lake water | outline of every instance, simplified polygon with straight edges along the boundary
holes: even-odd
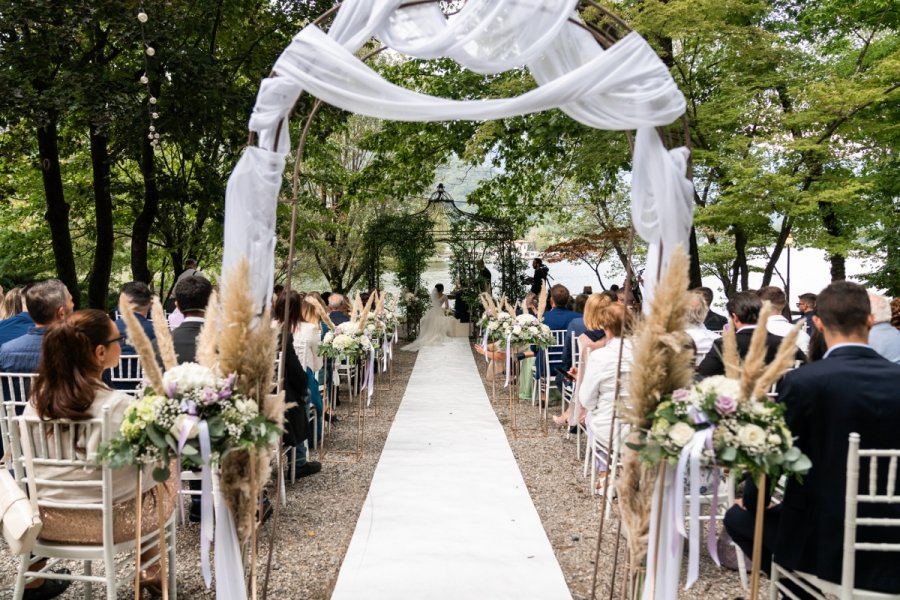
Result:
[[[794,310],[797,297],[804,293],[817,293],[830,283],[830,267],[825,252],[817,249],[793,249],[791,255],[791,266],[790,283],[791,293],[790,306]],[[584,286],[592,286],[595,292],[602,290],[592,269],[583,263],[563,262],[548,264],[552,284],[561,283],[567,286],[572,293],[580,293]],[[446,289],[452,289],[448,264],[443,261],[433,261],[423,276],[423,284],[429,290],[437,283],[443,283]],[[862,283],[859,276],[877,269],[880,265],[849,257],[846,267],[848,279]],[[720,282],[716,277],[703,277],[704,284],[715,291],[714,308],[720,312],[724,309],[725,300]],[[607,287],[614,283],[622,285],[624,278],[620,268],[617,276],[612,269],[607,269],[605,274],[602,269],[603,282]],[[761,287],[762,272],[750,272],[750,288]],[[777,265],[777,270],[787,279],[787,257],[784,251]],[[397,291],[389,274],[383,279],[388,291]],[[784,284],[776,273],[771,284],[784,288]],[[750,265],[761,270],[766,264],[762,261],[754,261]],[[500,276],[497,270],[488,264],[496,279]]]

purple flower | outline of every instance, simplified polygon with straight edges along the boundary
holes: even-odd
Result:
[[[689,390],[685,389],[677,389],[672,392],[672,400],[675,402],[687,402],[690,396]]]
[[[197,407],[195,402],[188,400],[183,400],[180,406],[180,410],[184,413],[196,416],[197,414]]]
[[[175,382],[170,382],[166,387],[165,392],[168,398],[175,398],[177,391],[177,386]]]
[[[727,416],[735,413],[737,406],[737,402],[735,398],[724,395],[719,395],[716,399],[714,405],[717,412],[722,416]]]
[[[200,397],[204,404],[209,405],[213,404],[219,400],[219,394],[214,390],[210,388],[204,388],[200,393]]]

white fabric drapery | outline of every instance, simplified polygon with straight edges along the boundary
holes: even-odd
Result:
[[[248,148],[231,176],[226,197],[225,271],[245,254],[251,263],[254,297],[265,303],[271,290],[274,255],[266,238],[274,241],[274,210],[279,189],[272,177],[290,147],[286,118],[303,90],[341,109],[378,118],[409,121],[488,120],[558,108],[584,125],[609,130],[637,129],[632,196],[636,232],[651,245],[650,260],[665,263],[678,243],[687,244],[693,205],[691,182],[685,178],[686,149],[667,151],[652,128],[669,124],[685,112],[685,100],[661,60],[643,38],[633,32],[605,51],[577,22],[576,0],[469,0],[455,17],[445,18],[436,2],[396,10],[403,0],[347,0],[342,4],[327,35],[313,24],[301,30],[275,63],[274,76],[263,81],[250,122],[250,130],[258,133],[259,148]],[[353,54],[373,36],[397,51],[418,58],[450,57],[471,70],[489,74],[527,65],[539,86],[519,96],[501,99],[459,101],[425,95],[390,84]],[[645,274],[645,306],[650,306],[656,263]]]

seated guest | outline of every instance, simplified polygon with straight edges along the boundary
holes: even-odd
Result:
[[[127,298],[134,315],[149,340],[155,344],[156,337],[152,322],[149,318],[152,301],[152,293],[148,285],[142,282],[129,282],[123,286],[122,292]],[[121,356],[133,356],[138,353],[127,336],[127,328],[124,319],[120,316],[115,323],[124,339],[121,344]],[[132,391],[138,387],[137,383],[117,381],[112,383],[110,370],[103,373],[103,381],[115,389],[126,391]]]
[[[123,285],[122,293],[127,297],[133,313],[144,332],[151,341],[156,340],[153,324],[149,317],[152,301],[152,292],[146,283],[134,281]],[[122,344],[122,355],[137,354],[127,337],[127,328],[124,319],[121,317],[115,321],[121,335],[126,336],[126,342]]]
[[[301,345],[295,335],[301,335],[301,314],[304,305],[314,308],[304,301],[302,295],[293,290],[286,290],[280,296],[275,306],[274,323],[279,330],[287,320],[288,328],[287,350],[283,353],[286,402],[294,404],[285,414],[286,421],[284,443],[295,448],[297,453],[296,477],[305,477],[321,471],[321,463],[308,461],[307,447],[303,443],[311,438],[309,427],[309,406],[312,399],[311,394],[314,390],[317,398],[318,430],[321,434],[322,410],[322,402],[318,386],[309,363],[304,367],[304,357],[309,360],[310,354],[309,340],[315,339],[315,359],[318,359],[317,352],[319,342],[318,323],[305,323],[303,338],[307,343],[305,355],[298,355],[297,351]]]
[[[874,323],[869,333],[869,345],[882,356],[894,363],[900,364],[900,332],[890,324],[891,310],[889,302],[886,297],[873,293],[869,293],[872,314]]]
[[[2,305],[0,305],[0,320],[5,320],[21,313],[25,310],[24,303],[23,289],[19,287],[14,287],[3,296]]]
[[[331,293],[328,300],[329,317],[334,324],[336,326],[349,321],[349,307],[346,303],[343,295],[335,293]]]
[[[560,284],[555,284],[550,290],[550,309],[544,312],[542,322],[554,331],[566,330],[572,320],[579,317],[579,313],[567,308],[570,298],[569,290],[564,286]],[[536,374],[536,378],[543,378],[543,362],[538,356]],[[550,361],[550,376],[553,376],[557,368],[561,366],[561,362],[557,360]]]
[[[556,284],[550,290],[550,298],[549,296],[550,309],[544,312],[542,322],[553,330],[565,330],[573,319],[578,318],[580,315],[576,312],[566,308],[570,299],[570,294],[568,289],[564,285]]]
[[[766,325],[767,330],[772,334],[780,337],[784,337],[789,333],[793,326],[789,320],[782,314],[786,309],[786,297],[784,293],[780,288],[773,286],[766,286],[756,291],[762,302],[767,300],[772,304],[773,313],[768,318]],[[809,344],[809,335],[805,331],[801,330],[796,337],[796,345],[799,351],[805,354],[808,350]]]
[[[30,316],[35,324],[23,335],[3,344],[0,348],[0,372],[21,373],[37,373],[40,361],[43,338],[48,326],[54,322],[63,319],[73,311],[73,300],[68,290],[63,283],[56,279],[50,279],[27,286],[25,301]]]
[[[561,390],[565,379],[562,373],[567,372],[574,366],[572,363],[572,355],[573,347],[572,340],[585,333],[587,330],[584,319],[585,306],[590,296],[582,294],[576,297],[574,308],[575,312],[582,316],[577,317],[570,322],[566,330],[563,342],[562,359],[562,363],[555,374],[557,388]]]
[[[580,356],[580,364],[585,365],[589,354],[592,350],[602,347],[605,343],[606,335],[600,324],[602,313],[606,306],[612,304],[612,300],[608,296],[599,293],[590,295],[584,307],[584,319],[575,319],[570,324],[570,331],[576,322],[581,321],[582,330],[576,334],[576,341],[578,345]],[[583,378],[584,369],[578,370],[577,365],[571,364],[571,353],[566,353],[563,358],[568,357],[568,366],[565,371],[578,382]],[[570,423],[570,407],[562,415],[553,417],[556,424],[561,426]],[[566,343],[570,344],[569,330],[567,330]]]
[[[741,359],[747,354],[762,306],[762,302],[756,293],[747,291],[735,294],[726,305],[726,309],[732,318],[736,330],[737,348]],[[723,342],[721,338],[714,341],[712,347],[698,366],[698,373],[701,378],[726,373],[722,357]],[[766,342],[767,349],[766,358],[766,364],[774,359],[782,338],[769,333]],[[798,352],[799,357],[802,361],[806,357]]]
[[[704,321],[705,327],[711,331],[718,332],[723,330],[728,321],[727,317],[724,316],[717,313],[712,310],[712,304],[714,296],[712,290],[708,287],[702,287],[696,288],[694,289],[702,294],[709,310]]]
[[[28,286],[20,290],[18,294],[13,294],[18,288],[11,290],[4,299],[3,308],[4,317],[0,324],[0,346],[27,333],[35,324],[32,318],[28,312],[24,301],[25,293]]]
[[[113,321],[103,311],[86,309],[52,323],[43,338],[43,358],[32,392],[32,399],[25,412],[26,416],[49,420],[66,419],[77,421],[101,417],[103,407],[109,407],[112,429],[117,432],[132,397],[108,388],[101,380],[101,373],[119,361],[121,334]],[[167,520],[172,513],[176,495],[174,478],[170,479],[160,492],[152,478],[152,466],[147,466],[144,473],[145,491],[136,489],[135,471],[130,467],[112,470],[113,542],[118,543],[135,538],[135,495],[142,492],[141,531],[145,536],[157,530],[159,514]],[[103,544],[102,514],[98,511],[55,507],[41,509],[42,528],[40,534],[41,540],[66,544]],[[42,499],[64,504],[101,501],[100,489],[43,485],[38,489]],[[102,477],[101,469],[87,469],[36,465],[36,476],[44,480],[65,482],[94,481]],[[155,564],[141,574],[140,585],[158,596],[161,592],[160,566]],[[87,456],[96,455],[101,441],[98,434],[89,438],[72,441],[72,446]],[[69,583],[46,580],[30,594],[26,591],[25,598],[55,598],[55,586]],[[159,548],[155,546],[143,553],[142,560],[146,562],[157,555]]]
[[[600,298],[595,321],[591,318],[587,324],[591,327],[601,329],[606,333],[602,346],[591,350],[586,360],[582,360],[584,372],[578,387],[578,401],[583,408],[590,412],[588,419],[589,428],[593,437],[603,448],[608,458],[610,451],[608,445],[611,427],[615,410],[617,382],[619,386],[619,400],[627,396],[628,380],[633,361],[631,340],[624,337],[624,323],[625,307],[617,303],[613,303],[605,296],[599,294]],[[621,350],[621,363],[619,356]]]
[[[801,315],[795,322],[796,323],[802,319],[805,323],[805,331],[811,335],[814,329],[812,322],[812,317],[815,313],[817,296],[811,293],[803,293],[798,298],[797,307]]]
[[[812,468],[802,481],[788,480],[782,504],[766,510],[762,541],[763,569],[769,574],[773,555],[780,566],[836,583],[841,581],[848,439],[850,433],[859,433],[861,449],[889,449],[898,447],[897,432],[900,428],[900,395],[896,392],[900,378],[900,367],[881,356],[865,343],[872,323],[869,300],[864,287],[845,281],[837,281],[825,288],[818,297],[814,326],[823,333],[828,349],[824,358],[787,374],[779,387],[779,400],[786,405],[785,418],[798,447],[811,459]],[[895,552],[866,552],[856,562],[854,588],[895,594],[900,592],[900,553]],[[732,538],[749,556],[752,552],[756,490],[751,487],[741,506],[732,507],[725,515],[725,526]],[[879,528],[880,534],[862,526],[857,531],[857,542],[899,544],[899,528]],[[860,504],[860,518],[900,518],[900,506]],[[881,468],[878,475],[877,489],[885,490],[887,471]],[[863,472],[869,471],[863,461]]]
[[[176,284],[174,292],[178,309],[184,316],[182,323],[172,331],[172,337],[175,350],[179,363],[196,362],[196,353],[197,339],[205,321],[205,312],[212,290],[209,280],[204,277],[189,276],[182,279]]]
[[[706,328],[704,324],[708,310],[708,306],[702,293],[698,291],[692,291],[689,306],[686,316],[687,324],[686,331],[690,336],[694,342],[696,353],[696,362],[695,364],[699,366],[712,347],[714,343],[720,336]]]

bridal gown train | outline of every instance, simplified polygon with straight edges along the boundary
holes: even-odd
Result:
[[[449,309],[449,303],[446,295],[438,295],[433,293],[431,299],[431,306],[420,321],[418,339],[402,348],[406,351],[416,351],[425,346],[441,346],[450,339],[453,325],[456,320],[452,317],[445,316],[445,310]]]

